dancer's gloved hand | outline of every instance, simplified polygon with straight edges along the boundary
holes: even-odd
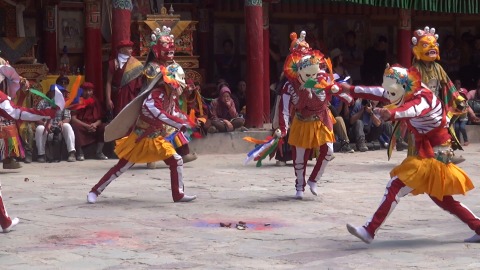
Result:
[[[350,93],[350,92],[354,86],[351,85],[345,82],[343,82],[339,84],[335,84],[340,86],[343,93]]]
[[[273,136],[277,138],[281,138],[285,137],[286,133],[285,135],[280,129],[276,129]]]
[[[187,129],[189,128],[189,125],[187,124],[182,124],[181,128],[179,130],[180,132],[184,132],[188,130]]]
[[[384,108],[374,108],[374,113],[378,114],[382,120],[386,121],[390,120],[391,116],[391,112],[388,109]]]

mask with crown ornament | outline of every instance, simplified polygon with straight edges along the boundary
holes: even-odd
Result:
[[[312,79],[316,79],[325,65],[325,60],[324,56],[320,51],[311,49],[305,40],[306,34],[303,30],[297,39],[297,34],[293,32],[289,35],[292,41],[290,48],[290,54],[287,58],[284,65],[284,73],[290,82],[297,82],[301,85],[304,85],[307,80]]]
[[[421,29],[414,31],[414,35],[412,38],[412,42],[413,46],[412,51],[414,55],[416,60],[420,60],[428,62],[432,62],[436,60],[440,60],[439,46],[438,41],[439,36],[435,32],[435,28],[429,28],[427,25],[423,30]]]
[[[162,29],[158,28],[155,29],[151,36],[151,49],[156,59],[165,62],[173,60],[175,51],[174,36],[170,34],[171,30],[169,27],[163,26]]]

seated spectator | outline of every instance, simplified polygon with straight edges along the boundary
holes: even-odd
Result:
[[[346,126],[345,121],[341,114],[339,112],[337,108],[340,108],[342,101],[337,97],[333,95],[329,108],[335,118],[336,122],[333,126],[333,130],[337,141],[340,142],[340,147],[339,151],[345,153],[354,153],[354,149],[350,147],[350,140],[349,140]]]
[[[367,151],[368,149],[366,142],[378,141],[383,132],[389,129],[385,127],[386,123],[379,118],[373,111],[378,102],[368,100],[364,99],[358,99],[355,103],[350,115],[350,124],[352,125],[351,130],[352,138],[354,138],[357,145],[357,149],[361,152]]]
[[[378,140],[380,144],[380,148],[381,147],[388,149],[389,148],[391,139],[393,135],[393,125],[391,121],[387,121],[384,126],[384,129]],[[396,147],[398,151],[402,151],[406,149],[409,145],[403,141],[403,138],[396,138],[396,142],[395,147]],[[376,108],[380,108],[384,106],[385,106],[385,104],[381,102],[377,102]]]
[[[462,113],[464,114],[459,115],[454,124],[454,128],[456,136],[459,141],[463,138],[463,143],[464,147],[469,145],[468,137],[466,129],[466,125],[469,119],[468,118],[468,112]],[[467,92],[465,89],[461,88],[456,88],[460,90],[459,91],[460,95],[462,95],[465,99],[466,97]]]
[[[246,82],[242,80],[238,82],[237,87],[237,91],[235,94],[235,101],[237,106],[236,108],[240,115],[245,115],[246,111]]]
[[[201,95],[201,90],[199,84],[191,82],[187,82],[187,86],[186,91],[184,91],[185,98],[187,103],[187,112],[190,113],[192,109],[195,112],[195,116],[197,120],[197,125],[199,128],[202,135],[206,134],[211,125],[211,114],[208,105],[204,101]]]
[[[387,132],[384,131],[380,136],[378,140],[380,143],[381,147],[388,148],[390,143],[390,137],[387,133]]]
[[[70,81],[68,77],[63,75],[60,75],[56,80],[56,84],[61,86],[69,92],[68,87],[70,83]]]
[[[75,137],[71,124],[70,126],[71,116],[70,110],[65,109],[63,110],[58,110],[54,119],[38,122],[35,133],[35,137],[38,155],[37,161],[40,163],[46,163],[45,150],[47,139],[54,140],[59,140],[62,136],[67,147],[68,155],[67,162],[75,162]],[[53,97],[56,87],[63,93],[65,98],[68,98],[68,93],[64,87],[60,85],[54,84],[50,88],[47,96],[51,98]],[[51,107],[50,103],[44,99],[37,104],[37,109],[45,109]]]
[[[347,133],[346,126],[344,120],[341,116],[336,116],[335,118],[336,122],[333,126],[334,134],[336,138],[341,144],[340,152],[345,153],[355,153],[354,149],[350,146],[350,142]]]
[[[455,79],[454,84],[459,93],[467,100],[467,113],[465,117],[463,118],[471,121],[471,123],[478,124],[480,123],[480,118],[476,115],[480,113],[480,79],[477,83],[478,85],[476,90],[473,90],[469,91],[466,89],[462,87],[462,83],[460,79]]]
[[[232,95],[230,90],[225,84],[220,88],[219,97],[213,100],[211,104],[212,122],[212,126],[209,130],[210,133],[221,132],[227,132],[234,131],[235,129],[239,129],[244,132],[247,129],[244,127],[245,119],[239,116],[236,110],[234,101],[231,96]]]
[[[73,105],[70,109],[72,110],[71,114],[72,116],[71,121],[74,132],[77,151],[77,155],[76,159],[79,161],[83,161],[85,159],[83,149],[84,147],[93,143],[96,143],[96,159],[101,160],[107,160],[108,158],[103,154],[104,138],[104,131],[106,124],[102,123],[103,111],[101,103],[93,96],[94,86],[91,82],[84,82],[79,90]]]

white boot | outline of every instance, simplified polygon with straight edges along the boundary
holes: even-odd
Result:
[[[147,168],[150,169],[155,169],[156,167],[156,163],[154,162],[149,162],[151,163],[147,163]]]
[[[369,234],[363,226],[359,227],[356,227],[350,224],[346,224],[347,228],[350,233],[355,236],[362,240],[364,242],[368,244],[370,244],[373,240],[372,236]]]
[[[297,190],[296,192],[295,199],[302,200],[303,198],[304,193],[303,191],[299,191]]]
[[[93,192],[89,192],[87,196],[87,202],[91,204],[97,203],[96,202],[97,198],[97,194],[96,194]]]
[[[19,219],[18,218],[14,218],[13,220],[12,218],[12,222],[10,226],[4,229],[3,228],[3,233],[7,233],[8,232],[15,226],[19,223]]]
[[[276,162],[276,166],[286,166],[286,162],[284,161],[277,160]]]
[[[308,186],[310,187],[310,191],[311,191],[313,195],[317,196],[317,183],[309,180],[310,181],[307,181]]]
[[[198,197],[195,195],[191,196],[187,195],[184,195],[184,197],[178,201],[175,202],[189,202],[194,200]]]
[[[478,234],[476,234],[471,237],[464,240],[464,242],[471,243],[480,243],[480,235]]]
[[[184,164],[195,160],[198,158],[196,154],[197,153],[190,154],[190,153],[182,157],[183,161]]]

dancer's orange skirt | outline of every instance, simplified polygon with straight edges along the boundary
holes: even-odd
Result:
[[[464,195],[468,191],[474,188],[474,186],[471,180],[465,172],[453,163],[446,164],[433,158],[421,158],[416,156],[412,156],[406,158],[401,164],[393,169],[390,173],[391,177],[397,176],[405,185],[413,189],[412,194],[416,195],[425,193],[438,199],[442,200],[445,195],[456,195],[460,194]]]
[[[333,131],[328,128],[323,122],[319,120],[315,121],[302,121],[295,117],[294,118],[290,130],[289,138],[288,143],[294,146],[309,149],[317,148],[324,144],[328,142],[335,142],[335,137]]]
[[[147,136],[136,142],[138,136],[135,132],[131,132],[128,137],[125,137],[118,140],[116,142],[115,152],[118,157],[125,159],[132,163],[147,163],[154,162],[167,159],[177,153],[171,143],[167,142],[162,136],[151,138]]]

